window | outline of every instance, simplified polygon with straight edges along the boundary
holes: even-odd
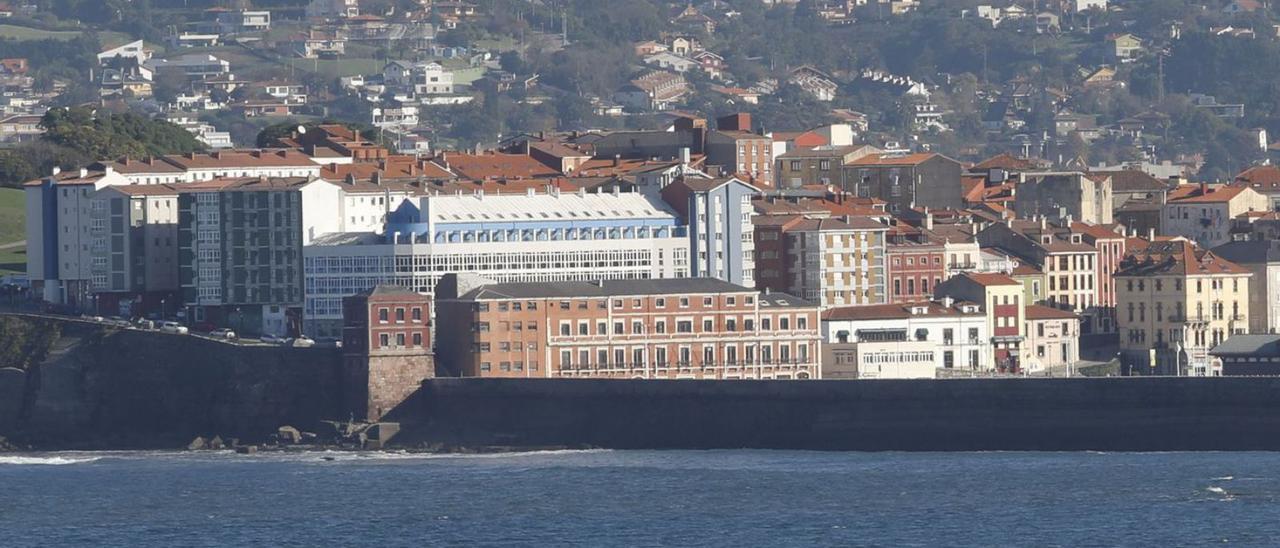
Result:
[[[384,323],[388,322],[389,318],[389,310],[385,308],[380,308],[378,311],[378,318],[380,323]]]
[[[571,326],[569,322],[562,322],[560,326],[560,336],[567,336],[571,335]]]
[[[423,342],[421,333],[412,333],[412,340],[413,346],[422,346]]]
[[[625,330],[624,329],[624,322],[614,322],[613,327],[614,325],[613,332],[615,334],[624,334]]]
[[[379,335],[379,339],[380,347],[386,347],[390,346],[389,341],[389,335],[384,333]]]
[[[789,321],[789,317],[780,317],[779,320],[779,330],[790,330]]]
[[[798,316],[796,320],[797,329],[807,329],[807,317],[803,316]]]
[[[572,352],[569,350],[562,350],[561,353],[561,367],[565,368],[571,365],[572,361]]]
[[[712,306],[713,300],[711,297],[704,297],[703,301],[703,305],[704,307],[708,307]]]
[[[663,308],[666,306],[665,299],[666,298],[656,298],[655,301],[655,306],[659,308]]]
[[[710,346],[704,346],[703,353],[702,365],[705,367],[714,365],[715,357],[714,348]]]
[[[677,333],[692,333],[692,322],[687,320],[683,321],[677,321]]]
[[[580,322],[578,325],[578,334],[584,336],[589,335],[589,324],[586,322]]]
[[[597,335],[608,335],[608,326],[607,322],[597,322],[597,327],[596,331]]]
[[[396,321],[399,323],[403,323],[405,320],[405,308],[397,308],[395,313]]]
[[[643,323],[639,321],[632,321],[632,334],[643,334]]]
[[[689,307],[690,302],[688,298],[686,297],[682,297],[679,301],[679,305],[681,308],[685,308]]]
[[[714,325],[713,320],[709,319],[704,319],[703,322],[702,332],[710,332],[714,331]]]
[[[725,331],[732,332],[737,331],[736,324],[736,319],[732,318],[725,319]]]
[[[665,321],[661,320],[655,321],[655,333],[666,333],[665,325],[666,325]]]
[[[416,307],[412,309],[412,317],[411,315],[413,321],[418,322],[422,320],[422,312],[421,308]]]
[[[406,338],[404,333],[396,333],[396,345],[399,347],[404,347],[405,345]]]

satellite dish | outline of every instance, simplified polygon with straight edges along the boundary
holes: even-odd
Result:
[[[305,134],[306,130],[305,126],[301,125],[300,124],[297,128],[297,132],[300,134]]]

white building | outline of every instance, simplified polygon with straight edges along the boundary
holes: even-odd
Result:
[[[1032,375],[1051,371],[1066,376],[1072,374],[1071,368],[1079,359],[1080,317],[1068,311],[1041,305],[1027,305],[1025,311],[1025,333],[1026,339],[1023,346],[1022,368]]]
[[[549,194],[495,195],[433,195],[408,198],[388,194],[385,201],[364,202],[352,210],[351,196],[340,196],[344,209],[342,222],[388,216],[385,231],[341,232],[316,237],[304,249],[305,305],[304,314],[305,331],[315,336],[334,334],[341,326],[341,299],[380,284],[393,284],[429,294],[444,273],[474,272],[501,282],[517,282],[688,277],[689,273],[688,235],[678,216],[661,202],[637,193],[560,193],[553,188]],[[304,209],[310,209],[310,194],[304,194]]]
[[[217,18],[220,29],[223,33],[256,32],[269,30],[271,25],[271,12],[264,10],[237,10],[220,13]]]
[[[151,59],[153,52],[145,47],[142,40],[138,40],[117,47],[108,49],[97,54],[98,63],[102,65],[116,58],[124,58],[133,59],[140,65]]]
[[[305,9],[305,16],[309,18],[350,17],[355,17],[360,14],[359,7],[359,0],[312,0]]]
[[[1172,191],[1160,214],[1160,234],[1170,236],[1181,236],[1193,241],[1201,247],[1208,248],[1223,244],[1231,240],[1230,231],[1233,221],[1237,216],[1250,212],[1267,212],[1271,210],[1270,199],[1248,186],[1234,185],[1211,187],[1202,183],[1198,186],[1184,185]]]
[[[414,66],[413,83],[415,93],[421,95],[433,95],[452,94],[454,90],[454,76],[453,72],[446,70],[440,63],[432,62]]]
[[[90,305],[92,271],[92,243],[91,220],[94,216],[92,194],[107,186],[128,184],[128,180],[118,173],[108,170],[104,172],[62,172],[56,168],[51,176],[25,184],[27,272],[35,293],[47,302],[86,307]]]
[[[372,125],[384,128],[396,128],[407,127],[411,128],[418,125],[419,121],[418,112],[418,107],[410,105],[402,105],[394,107],[385,107],[372,109],[371,116]]]
[[[943,299],[933,302],[905,303],[833,308],[822,313],[822,335],[824,343],[823,378],[937,378],[941,370],[989,371],[994,369],[994,359],[985,314],[978,304]]]

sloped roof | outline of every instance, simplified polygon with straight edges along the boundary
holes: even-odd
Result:
[[[1129,253],[1121,263],[1116,276],[1180,275],[1249,274],[1248,270],[1209,251],[1198,248],[1192,242],[1185,240],[1166,240],[1151,242],[1142,249]]]

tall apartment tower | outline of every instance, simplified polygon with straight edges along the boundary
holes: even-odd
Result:
[[[380,285],[369,290],[343,299],[344,318],[343,337],[344,363],[344,407],[356,420],[379,421],[416,392],[424,380],[435,376],[431,336],[431,297],[397,286]]]

